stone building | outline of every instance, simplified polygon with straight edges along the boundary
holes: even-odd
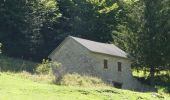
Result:
[[[133,78],[131,68],[131,59],[129,59],[128,54],[114,45],[113,44],[109,44],[92,41],[75,37],[69,36],[49,55],[49,57],[52,61],[56,61],[62,63],[63,68],[65,68],[65,72],[70,73],[78,73],[83,75],[87,75],[99,77],[100,78],[107,83],[111,84],[116,87],[119,88],[135,90],[140,87],[139,82],[135,79]]]

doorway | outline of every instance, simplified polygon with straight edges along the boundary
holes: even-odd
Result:
[[[117,88],[121,89],[122,87],[122,83],[118,82],[114,82],[114,80],[112,83],[115,88]]]

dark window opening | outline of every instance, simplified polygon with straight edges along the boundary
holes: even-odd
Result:
[[[105,58],[104,61],[104,69],[108,69],[108,62]]]
[[[121,72],[122,70],[122,63],[120,62],[118,62],[118,71]]]
[[[117,88],[121,89],[122,87],[122,83],[117,82],[113,82],[113,86],[116,88]]]

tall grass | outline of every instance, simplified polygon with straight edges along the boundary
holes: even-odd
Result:
[[[8,71],[17,72],[25,70],[25,71],[32,72],[35,70],[35,67],[37,63],[36,63],[29,61],[24,60],[10,57],[5,57],[7,56],[0,55],[0,71]]]
[[[46,74],[34,74],[24,71],[20,72],[16,72],[18,73],[12,72],[0,72],[0,73],[4,73],[8,75],[11,75],[15,77],[19,77],[23,79],[27,79],[35,82],[46,83],[48,83],[53,84],[55,79],[56,78],[52,75],[48,74],[44,75]]]
[[[9,72],[4,72],[9,75],[14,75],[18,77],[20,77],[24,79],[28,79],[33,81],[36,82],[40,82],[54,84],[68,86],[72,86],[87,87],[105,87],[105,88],[109,87],[109,86],[105,84],[102,80],[96,77],[88,76],[83,75],[83,76],[80,75],[76,73],[72,74],[68,74],[64,75],[60,82],[58,83],[56,83],[56,77],[54,75],[48,74],[32,74],[28,72],[25,71],[17,73]]]
[[[76,73],[72,73],[74,74],[66,74],[61,81],[61,85],[71,86],[75,86],[90,87],[108,87],[108,85],[107,85],[100,79],[96,77],[88,76],[83,75],[83,76]]]

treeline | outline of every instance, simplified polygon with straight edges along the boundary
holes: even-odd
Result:
[[[19,57],[21,58],[30,59],[38,61],[47,56],[53,49],[57,47],[60,42],[67,36],[70,35],[89,39],[97,41],[106,42],[113,42],[115,43],[124,49],[126,49],[124,42],[129,34],[127,25],[129,20],[131,23],[134,19],[130,16],[136,17],[136,15],[132,15],[133,7],[134,6],[138,5],[138,2],[133,1],[111,0],[0,0],[0,39],[3,44],[3,52],[9,56]]]
[[[124,2],[115,1],[111,0],[1,0],[0,5],[0,39],[4,46],[3,48],[4,54],[7,54],[9,56],[22,57],[20,58],[32,59],[38,61],[47,56],[53,49],[57,47],[60,42],[67,36],[70,35],[89,39],[97,41],[106,42],[112,42],[113,40],[112,35],[116,36],[116,33],[112,32],[118,30],[117,26],[122,23],[126,16],[124,11],[123,4]],[[125,4],[128,5],[128,3]]]
[[[170,0],[0,0],[0,41],[3,45],[3,53],[9,56],[17,57],[31,60],[35,61],[39,61],[43,58],[47,57],[50,52],[59,45],[62,40],[69,35],[75,36],[97,41],[104,42],[113,43],[115,44],[132,55],[135,63],[134,66],[143,67],[149,67],[152,78],[154,75],[155,69],[168,68],[170,63],[170,5]]]

